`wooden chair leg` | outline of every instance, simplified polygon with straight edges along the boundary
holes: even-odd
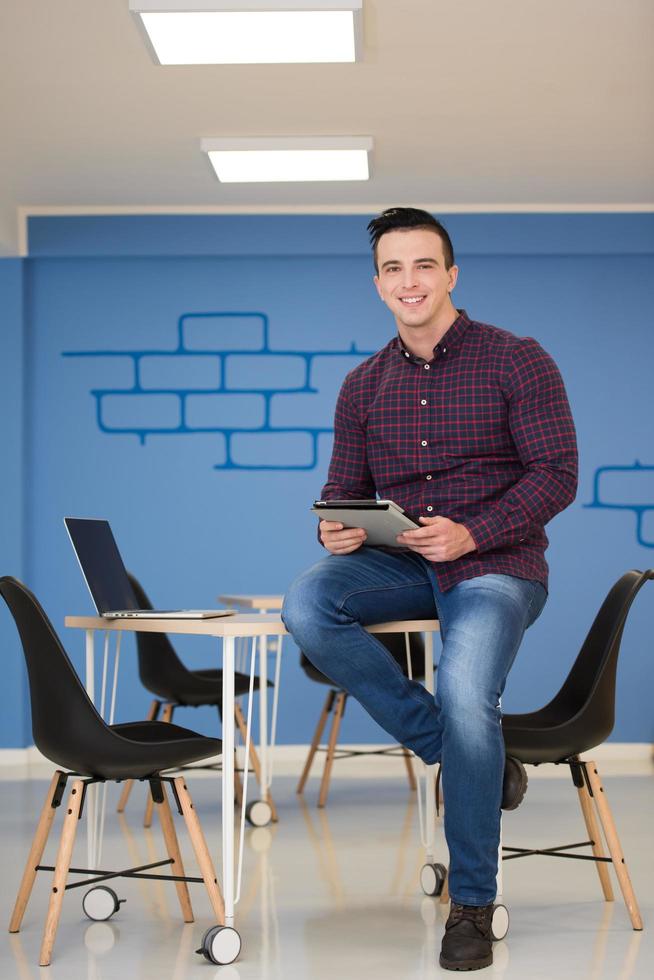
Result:
[[[238,755],[235,747],[234,756],[234,795],[236,806],[242,806],[243,790],[242,783],[238,769]]]
[[[587,760],[584,764],[587,771],[594,800],[612,861],[629,915],[634,930],[640,931],[643,927],[637,900],[631,882],[609,805],[595,763]]]
[[[326,758],[319,795],[318,807],[323,807],[325,806],[328,793],[331,774],[340,726],[344,711],[347,696],[345,692],[339,692],[336,697],[332,723]]]
[[[45,924],[39,960],[39,966],[46,966],[50,965],[55,940],[60,916],[71,857],[79,820],[79,816],[83,795],[83,780],[75,780],[70,791],[67,811],[65,817],[57,855],[48,911]]]
[[[152,824],[153,810],[154,805],[151,793],[148,792],[146,800],[146,804],[143,823],[144,828],[150,828]],[[163,708],[161,719],[162,722],[171,723],[172,721],[175,708],[175,704],[167,703]]]
[[[579,799],[583,817],[589,838],[593,843],[592,847],[593,855],[597,857],[605,857],[600,831],[595,814],[591,797],[584,781],[583,787],[578,787]],[[606,861],[597,861],[595,865],[599,878],[605,901],[609,902],[614,901],[614,895]]]
[[[36,831],[33,839],[16,899],[9,926],[9,933],[15,933],[19,932],[22,921],[31,893],[37,873],[36,868],[40,863],[50,832],[56,811],[52,804],[52,800],[62,771],[57,770],[53,775],[40,816]]]
[[[297,794],[302,794],[311,769],[314,757],[319,746],[323,731],[329,714],[332,708],[336,696],[334,691],[330,690],[328,694],[316,727],[309,751],[296,791]]]
[[[217,924],[224,925],[225,919],[224,902],[213,864],[199,820],[187,788],[184,778],[180,776],[175,778],[174,782],[189,835],[214,913]]]
[[[117,807],[117,813],[123,813],[127,804],[135,780],[129,779],[124,781],[123,789]],[[155,699],[151,705],[145,720],[152,721],[157,720],[161,707],[161,702]]]
[[[417,785],[412,762],[412,756],[410,751],[404,747],[402,747],[402,752],[405,762],[410,789],[414,793],[417,789]]]
[[[450,901],[449,890],[449,873],[445,879],[442,890],[440,896],[440,904],[446,904]]]
[[[261,785],[261,767],[254,743],[251,738],[250,742],[249,755],[251,765],[258,783]],[[235,703],[234,709],[235,719],[242,738],[245,744],[247,737],[247,728],[243,714],[239,704]],[[275,805],[270,792],[266,789],[264,792],[264,797],[271,807],[271,815],[273,822],[278,822],[278,817]]]
[[[172,862],[172,874],[176,875],[185,876],[184,868],[164,783],[162,781],[161,788],[164,799],[162,803],[156,804],[168,855]],[[187,882],[178,880],[175,884],[184,922],[189,923],[194,921],[193,912]]]

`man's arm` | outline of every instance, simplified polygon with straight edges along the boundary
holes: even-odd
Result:
[[[513,353],[505,391],[508,398],[510,433],[526,472],[496,503],[489,506],[480,514],[463,522],[472,537],[478,552],[521,542],[533,529],[541,528],[575,499],[577,485],[577,450],[574,424],[561,375],[553,359],[532,338],[524,338]]]
[[[327,482],[323,488],[321,495],[322,499],[371,499],[375,497],[376,489],[368,465],[365,431],[348,393],[347,377],[338,396],[335,412],[334,425],[334,441]]]
[[[368,467],[365,433],[355,408],[348,397],[346,378],[338,397],[335,411],[334,430],[334,442],[327,482],[321,492],[322,499],[369,499],[375,496],[375,486]],[[347,554],[358,549],[365,541],[366,535],[364,529],[352,528],[345,529],[340,522],[321,521],[318,530],[319,541],[333,554]]]

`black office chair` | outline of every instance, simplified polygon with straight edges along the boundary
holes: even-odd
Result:
[[[175,882],[184,922],[194,921],[187,881],[204,881],[218,924],[224,924],[224,903],[206,841],[183,777],[163,777],[161,771],[188,765],[221,752],[222,742],[177,726],[154,721],[106,725],[88,697],[68,657],[44,611],[32,593],[13,577],[0,577],[0,592],[16,621],[27,665],[31,702],[33,738],[38,749],[58,767],[52,778],[20,885],[9,927],[11,933],[19,931],[38,870],[55,871],[40,953],[40,966],[50,965],[65,890],[121,877],[152,877],[151,869],[172,864],[177,874],[159,876]],[[144,867],[113,872],[70,867],[73,845],[88,785],[126,779],[147,780],[160,817],[168,858]],[[185,875],[164,783],[169,783],[179,812],[183,815],[203,878],[189,878]],[[57,808],[61,805],[68,780],[73,777],[55,867],[40,864]],[[90,914],[92,918],[108,918],[121,904],[112,890],[101,885],[85,895],[84,908],[110,905],[102,916]],[[67,885],[68,873],[85,875],[86,880]],[[99,902],[88,900],[94,893]]]
[[[177,707],[215,706],[222,721],[222,669],[189,670],[183,663],[165,633],[136,632],[139,677],[144,687],[156,696],[147,715],[148,722],[160,718],[164,722],[171,722]],[[277,812],[271,796],[267,791],[265,801],[253,800],[247,806],[247,819],[256,825],[268,823],[270,818],[277,821]],[[152,605],[141,584],[132,574],[127,573],[140,609],[153,609]],[[249,691],[249,675],[235,671],[235,699]],[[245,743],[246,737],[246,725],[240,705],[235,701],[234,713],[236,723]],[[128,780],[125,785],[117,807],[118,812],[124,812],[134,781]],[[260,783],[260,763],[252,739],[250,745],[250,763]],[[234,766],[235,798],[240,803],[242,792],[238,767]],[[152,797],[148,795],[143,826],[150,827],[152,818]],[[254,689],[259,690],[259,677],[254,677]]]
[[[323,750],[326,754],[318,801],[319,808],[326,805],[333,763],[337,759],[371,755],[402,756],[405,761],[410,790],[414,792],[417,786],[412,764],[411,752],[403,746],[398,745],[372,750],[337,749],[338,735],[348,696],[347,692],[336,685],[311,662],[301,650],[300,655],[300,665],[309,679],[330,688],[320,714],[304,767],[296,790],[297,794],[302,794],[317,752]],[[406,675],[408,672],[405,633],[389,633],[376,636],[390,652]],[[411,666],[411,676],[418,681],[424,679],[424,643],[421,634],[413,633],[409,635],[409,655]],[[331,712],[332,722],[327,746],[320,746],[320,740]]]
[[[504,847],[505,860],[537,854],[595,861],[605,901],[613,901],[613,893],[606,864],[612,863],[627,907],[633,928],[642,930],[642,920],[607,799],[595,762],[580,759],[580,754],[600,745],[610,734],[614,726],[616,669],[624,626],[633,600],[646,580],[654,578],[654,569],[643,572],[633,570],[624,574],[611,589],[598,612],[581,649],[561,689],[547,705],[536,712],[504,715],[502,722],[506,752],[526,764],[539,765],[545,763],[569,765],[573,782],[578,792],[583,817],[589,838],[586,842],[543,849]],[[610,856],[605,855],[593,804],[595,805]],[[574,848],[592,846],[592,856],[570,853]]]

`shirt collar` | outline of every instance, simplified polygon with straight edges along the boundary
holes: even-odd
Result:
[[[434,349],[434,357],[447,356],[459,346],[471,322],[465,310],[457,310],[458,316],[448,329]],[[402,342],[401,338],[398,334],[391,343],[402,357],[415,363],[423,363],[424,359],[415,355],[406,349]]]

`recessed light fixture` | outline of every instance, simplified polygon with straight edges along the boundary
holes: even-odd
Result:
[[[218,178],[222,183],[251,182],[354,181],[369,179],[368,155],[374,145],[371,137],[258,137],[260,138],[206,139],[201,140],[201,149],[207,153]]]
[[[130,0],[130,10],[145,33],[157,62],[163,65],[352,62],[356,60],[363,0],[214,0]]]

